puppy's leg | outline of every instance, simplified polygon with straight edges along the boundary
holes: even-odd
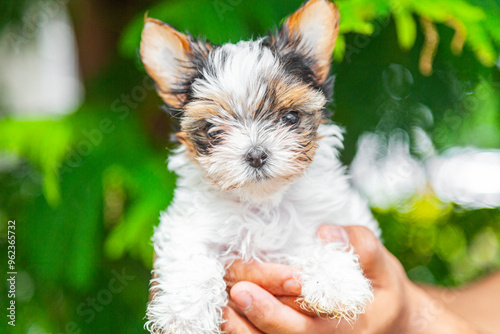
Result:
[[[152,333],[185,334],[209,334],[220,333],[220,326],[223,320],[222,315],[222,309],[227,303],[226,285],[223,279],[224,273],[224,265],[216,258],[215,254],[211,255],[206,247],[200,245],[190,244],[188,240],[179,243],[174,240],[161,245],[156,250],[157,257],[155,261],[154,278],[152,284],[152,299],[148,305],[147,316],[149,320],[146,324],[146,328]]]
[[[333,243],[322,245],[318,243],[301,249],[302,256],[294,261],[302,270],[301,278],[302,284],[302,295],[299,301],[304,309],[311,311],[321,316],[339,319],[344,319],[351,322],[357,319],[358,315],[364,313],[366,307],[373,300],[373,293],[370,281],[364,275],[356,256],[347,245],[339,243]]]

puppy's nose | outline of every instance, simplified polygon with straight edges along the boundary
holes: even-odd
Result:
[[[247,152],[246,159],[250,165],[251,166],[255,168],[259,168],[263,166],[265,163],[268,157],[268,155],[265,151],[265,150],[259,147],[253,147]]]

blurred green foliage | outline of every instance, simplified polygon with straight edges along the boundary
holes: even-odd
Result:
[[[5,235],[7,219],[17,219],[18,319],[17,333],[135,333],[142,332],[152,254],[150,239],[160,211],[167,207],[175,186],[175,175],[167,171],[165,161],[174,145],[168,140],[176,124],[159,110],[160,103],[136,56],[145,12],[195,36],[202,35],[216,43],[233,42],[265,33],[298,7],[302,1],[164,0],[137,12],[136,16],[124,30],[113,62],[87,83],[85,103],[73,113],[60,119],[38,121],[17,119],[6,114],[0,122],[0,254],[6,259]],[[348,164],[355,154],[357,140],[364,131],[390,132],[400,128],[410,133],[418,125],[429,134],[438,152],[457,145],[474,145],[485,148],[500,148],[500,115],[499,70],[494,66],[500,47],[500,8],[495,0],[337,0],[342,18],[333,71],[336,75],[335,100],[330,107],[336,112],[333,119],[347,128],[343,160]],[[500,266],[500,211],[493,209],[467,211],[453,204],[443,203],[431,191],[415,196],[401,207],[385,210],[373,208],[381,224],[386,245],[402,261],[410,276],[415,280],[450,286],[466,283]],[[6,9],[0,28],[22,26],[21,14],[31,0],[1,3]],[[92,299],[104,296],[110,281],[123,270],[133,278],[105,304],[91,306]],[[421,73],[423,61],[431,65],[433,72]],[[405,71],[391,73],[393,63]],[[439,44],[432,44],[431,38],[439,38]],[[4,332],[6,324],[1,321],[0,332]]]

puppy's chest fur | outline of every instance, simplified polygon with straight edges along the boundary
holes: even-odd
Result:
[[[179,175],[174,201],[166,212],[162,214],[160,225],[155,233],[154,242],[158,247],[183,233],[186,238],[198,240],[222,260],[229,261],[235,258],[241,258],[247,261],[253,259],[269,262],[289,263],[289,257],[299,256],[295,252],[314,241],[316,228],[322,224],[350,225],[355,224],[364,225],[379,235],[378,228],[364,202],[350,187],[344,168],[337,158],[338,151],[342,145],[342,130],[335,125],[321,125],[318,133],[321,137],[313,162],[302,176],[283,190],[277,198],[257,203],[239,200],[234,196],[216,191],[203,181],[202,171],[187,158],[183,150],[178,151],[170,160],[168,167]]]

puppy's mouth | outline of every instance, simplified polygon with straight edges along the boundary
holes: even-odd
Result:
[[[270,175],[269,171],[266,170],[266,168],[262,168],[258,169],[253,169],[249,171],[250,176],[249,181],[249,182],[256,183],[262,183],[270,180],[274,177]]]

